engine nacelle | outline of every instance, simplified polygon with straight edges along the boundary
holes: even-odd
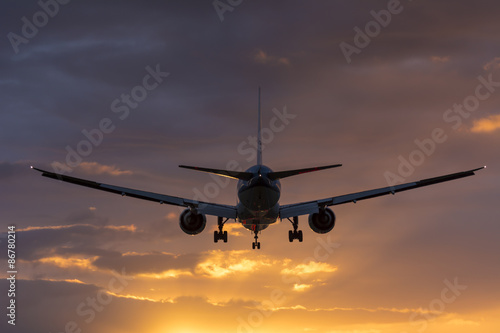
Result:
[[[314,213],[309,215],[309,224],[311,229],[317,233],[323,234],[328,232],[332,230],[335,225],[335,215],[331,209],[325,208],[324,210],[320,210],[319,213]]]
[[[206,225],[206,215],[200,214],[195,211],[191,211],[190,209],[186,209],[181,213],[179,220],[179,225],[183,232],[190,235],[195,235],[201,233],[204,229]]]

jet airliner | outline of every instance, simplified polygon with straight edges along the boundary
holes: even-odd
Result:
[[[214,230],[214,242],[222,241],[227,243],[228,235],[223,229],[225,223],[230,220],[235,220],[253,232],[255,241],[251,244],[253,249],[260,249],[258,238],[259,233],[270,225],[280,220],[286,219],[291,222],[293,230],[289,230],[288,236],[290,242],[296,240],[303,242],[303,233],[298,228],[299,216],[308,215],[309,226],[314,232],[322,234],[329,232],[334,228],[336,217],[332,210],[327,207],[348,203],[354,203],[358,201],[395,193],[457,179],[474,175],[476,171],[483,169],[483,167],[403,184],[305,202],[283,205],[279,203],[281,191],[280,179],[306,173],[333,168],[342,166],[338,164],[310,168],[282,171],[274,171],[263,164],[262,154],[260,93],[259,87],[258,109],[257,164],[244,171],[236,171],[206,168],[181,165],[178,167],[205,172],[238,180],[237,187],[238,203],[234,206],[199,201],[112,185],[82,179],[43,170],[32,166],[31,168],[40,172],[46,177],[121,195],[166,204],[187,207],[179,216],[180,227],[186,234],[193,235],[201,233],[206,227],[206,215],[217,216],[218,230]]]

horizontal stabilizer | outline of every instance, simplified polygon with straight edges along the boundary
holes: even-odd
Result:
[[[179,167],[189,169],[205,172],[206,172],[230,178],[243,180],[247,181],[251,179],[253,176],[253,174],[248,172],[230,171],[228,170],[214,169],[198,167],[179,165]]]
[[[342,166],[342,164],[335,164],[337,165],[333,165],[317,167],[301,169],[284,171],[272,172],[268,174],[269,179],[274,180],[280,179],[296,175],[303,174],[311,172],[323,170]]]

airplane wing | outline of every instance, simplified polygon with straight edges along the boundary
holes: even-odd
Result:
[[[426,186],[457,179],[474,175],[474,172],[486,168],[484,167],[475,169],[446,175],[398,185],[360,192],[344,195],[319,200],[280,206],[280,219],[297,216],[318,213],[320,208],[330,206],[342,204],[350,202],[356,203],[358,201],[395,193],[413,189]]]
[[[116,186],[87,180],[68,176],[31,167],[33,169],[42,173],[42,176],[75,184],[95,189],[140,199],[161,203],[159,204],[167,204],[192,208],[195,208],[199,213],[209,215],[233,219],[237,218],[237,212],[235,206],[224,205],[204,202],[166,195],[149,192],[123,187]]]

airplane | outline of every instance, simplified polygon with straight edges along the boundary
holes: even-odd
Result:
[[[225,223],[230,220],[235,220],[254,233],[253,249],[260,249],[258,238],[259,233],[279,220],[287,219],[292,225],[293,230],[289,230],[289,242],[296,240],[303,242],[303,235],[302,230],[298,230],[299,216],[307,215],[310,228],[315,232],[321,234],[329,232],[334,228],[336,217],[332,210],[328,207],[377,197],[453,180],[474,175],[476,171],[486,168],[486,166],[474,169],[392,186],[343,195],[305,202],[283,205],[279,203],[281,191],[280,180],[288,177],[343,166],[339,164],[293,170],[275,171],[263,164],[262,153],[260,91],[259,86],[258,103],[257,164],[244,171],[225,170],[181,165],[179,167],[213,174],[238,180],[237,187],[238,203],[234,206],[205,202],[101,183],[47,171],[31,166],[31,168],[40,172],[46,177],[78,185],[134,198],[152,201],[156,203],[187,207],[179,216],[179,224],[182,231],[189,235],[197,235],[205,229],[206,223],[206,215],[217,217],[218,229],[214,231],[214,242],[222,241],[227,243],[228,235],[223,229]]]

